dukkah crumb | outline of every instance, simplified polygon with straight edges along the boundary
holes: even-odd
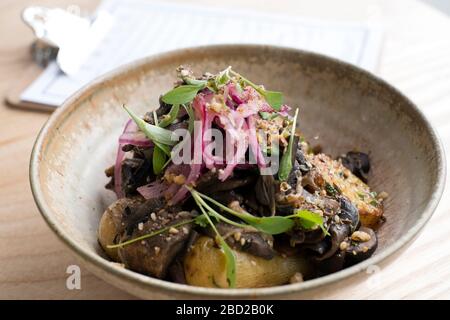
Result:
[[[344,241],[342,241],[339,246],[341,251],[345,251],[348,247],[349,246],[348,242]]]
[[[363,231],[356,231],[351,235],[351,239],[354,241],[359,242],[366,242],[370,240],[371,240],[371,236],[367,233]]]
[[[290,278],[289,282],[291,283],[291,284],[303,282],[303,277],[301,273],[297,272]]]

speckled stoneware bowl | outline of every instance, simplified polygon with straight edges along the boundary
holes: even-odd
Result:
[[[186,49],[149,57],[116,70],[96,80],[72,96],[51,117],[40,133],[32,153],[30,173],[32,190],[38,207],[50,227],[75,254],[89,270],[106,281],[135,295],[146,298],[311,298],[324,296],[323,291],[335,290],[365,280],[367,267],[375,264],[379,266],[391,260],[399,250],[414,238],[433,213],[443,191],[445,171],[443,150],[435,132],[414,104],[391,86],[372,75],[355,67],[324,56],[297,50],[265,46],[226,45]],[[258,289],[208,289],[177,284],[148,277],[123,268],[108,261],[97,243],[97,228],[102,211],[116,198],[113,193],[103,188],[108,179],[104,176],[104,169],[113,164],[119,136],[127,117],[121,106],[125,103],[140,114],[157,105],[159,95],[170,89],[176,78],[175,68],[181,64],[189,65],[198,73],[205,71],[216,72],[230,65],[247,77],[271,89],[283,92],[287,104],[300,107],[300,127],[309,139],[324,147],[324,151],[335,156],[349,150],[356,149],[370,153],[373,169],[368,182],[375,191],[387,191],[390,195],[386,203],[385,214],[387,221],[379,233],[379,248],[372,258],[343,271],[303,283]]]

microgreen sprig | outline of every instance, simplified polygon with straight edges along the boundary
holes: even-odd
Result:
[[[194,99],[198,92],[206,87],[206,82],[203,81],[197,84],[193,84],[181,85],[171,90],[162,96],[162,101],[168,104],[176,105],[189,103]]]
[[[220,234],[214,224],[211,220],[209,215],[203,206],[202,202],[198,201],[198,197],[194,197],[194,198],[205,219],[210,226],[216,234],[216,240],[218,243],[225,256],[226,264],[226,275],[228,284],[230,288],[235,287],[236,283],[236,259],[234,253]]]
[[[244,221],[256,229],[265,233],[273,235],[283,233],[291,229],[294,225],[293,221],[282,216],[262,217],[257,217],[252,215],[248,213],[244,213],[238,212],[203,194],[191,188],[190,190],[193,195],[200,197],[210,202],[218,207],[224,211],[229,213]]]
[[[320,214],[307,210],[297,209],[294,214],[286,217],[287,218],[292,219],[296,219],[301,227],[307,230],[310,230],[316,227],[316,226],[320,227],[325,235],[329,235],[329,231],[325,228],[324,224],[324,220],[322,216]]]
[[[172,138],[172,131],[159,127],[160,126],[150,124],[146,122],[138,116],[126,106],[124,104],[123,108],[125,109],[141,131],[156,145],[162,149],[166,154],[170,155],[170,150],[169,146],[173,146],[176,142]]]
[[[258,93],[262,95],[273,109],[280,112],[281,106],[283,103],[283,94],[280,92],[267,90],[245,78],[243,76],[236,72],[230,69],[230,73],[237,77],[241,79],[241,81],[250,86],[254,88]]]
[[[174,122],[178,115],[180,109],[180,105],[178,104],[173,104],[168,114],[162,117],[164,118],[157,124],[160,127],[164,128],[168,126]]]
[[[197,220],[200,220],[198,215],[196,218],[180,222],[181,223],[173,224],[171,225],[158,230],[138,237],[131,239],[127,241],[112,245],[107,245],[107,248],[112,249],[123,247],[134,243],[140,241],[153,237],[166,232],[171,228],[175,228],[195,222],[197,222]]]
[[[282,157],[280,162],[280,166],[278,174],[278,177],[280,181],[285,181],[288,179],[289,175],[292,170],[293,166],[292,161],[292,156],[294,139],[296,127],[296,123],[298,115],[298,111],[299,109],[297,107],[294,117],[289,141],[288,146]]]

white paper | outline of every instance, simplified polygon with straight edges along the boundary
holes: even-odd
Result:
[[[190,5],[149,2],[141,0],[104,0],[97,11],[106,11],[114,17],[112,27],[77,73],[70,77],[62,73],[55,63],[50,64],[45,70],[21,95],[21,100],[55,106],[59,106],[71,95],[94,78],[123,64],[153,54],[180,48],[200,45],[233,43],[270,44],[309,50],[329,55],[357,65],[370,71],[375,71],[383,37],[381,31],[360,24],[312,20],[281,15],[264,14],[247,11],[235,11]]]

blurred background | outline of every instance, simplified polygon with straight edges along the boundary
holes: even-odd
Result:
[[[0,91],[3,100],[0,109],[0,160],[2,167],[0,178],[0,298],[68,298],[131,298],[127,294],[110,286],[82,269],[82,290],[68,290],[66,286],[67,267],[77,262],[49,230],[41,218],[33,201],[28,182],[28,166],[31,149],[39,130],[51,114],[66,97],[97,76],[122,64],[147,55],[187,46],[223,43],[247,43],[272,44],[311,50],[327,54],[360,66],[387,80],[416,102],[438,131],[447,150],[450,142],[450,0],[315,0],[275,0],[271,1],[249,0],[208,1],[204,0],[171,1],[131,0],[48,0],[44,1],[1,0],[0,7]],[[450,228],[450,218],[447,214],[450,208],[446,190],[440,207],[419,239],[393,264],[382,271],[383,283],[367,291],[367,284],[360,284],[334,292],[323,293],[328,298],[450,298],[450,256],[438,247],[426,255],[416,250],[417,246],[443,234],[438,232]],[[22,16],[23,9],[32,6],[63,9],[75,19],[70,19],[58,12],[28,11],[42,14]],[[416,277],[413,272],[427,276]]]

